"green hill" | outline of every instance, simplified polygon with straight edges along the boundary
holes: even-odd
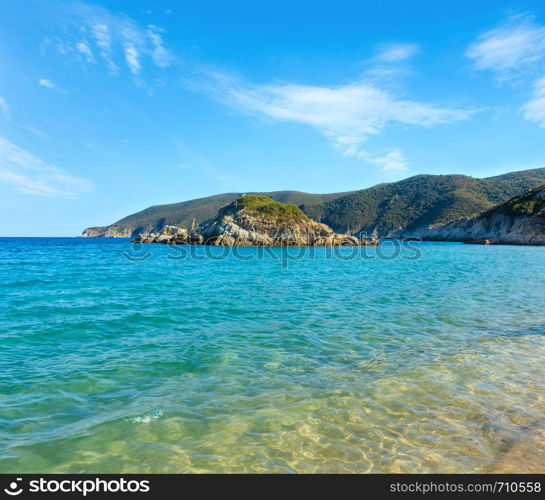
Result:
[[[419,175],[394,183],[383,184],[366,189],[319,204],[302,206],[303,210],[313,219],[326,223],[336,231],[357,233],[363,231],[369,233],[375,231],[380,237],[394,234],[401,229],[409,231],[432,224],[448,222],[464,216],[468,216],[485,211],[545,181],[545,169],[532,169],[481,179],[460,175]]]
[[[254,216],[267,220],[273,220],[279,222],[298,222],[304,220],[308,220],[308,218],[299,207],[293,204],[279,202],[263,196],[253,195],[247,195],[240,198],[235,201],[235,206],[245,209],[246,212]]]
[[[482,214],[481,217],[486,218],[490,218],[498,214],[503,214],[514,217],[521,216],[532,216],[538,214],[543,218],[545,206],[545,184],[537,186],[522,194],[514,197],[503,203]]]

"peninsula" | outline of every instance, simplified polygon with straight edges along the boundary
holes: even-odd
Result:
[[[190,230],[174,226],[165,226],[161,233],[137,237],[135,241],[145,243],[184,244],[227,246],[344,246],[374,245],[378,243],[376,239],[362,240],[348,234],[338,234],[326,225],[312,220],[298,206],[279,202],[263,196],[251,195],[244,195],[220,209],[216,217],[197,226],[193,224]]]

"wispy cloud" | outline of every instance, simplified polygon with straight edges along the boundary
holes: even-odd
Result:
[[[95,61],[92,51],[89,45],[86,41],[81,41],[76,44],[76,48],[85,58],[88,63],[94,63]]]
[[[289,83],[281,83],[265,85],[254,85],[240,79],[216,72],[207,74],[205,81],[200,83],[201,88],[206,87],[216,99],[238,111],[266,117],[278,121],[291,121],[311,126],[331,140],[336,150],[343,155],[356,158],[373,163],[387,170],[404,170],[408,165],[400,151],[394,150],[384,156],[377,157],[362,149],[363,144],[369,137],[382,133],[387,126],[398,124],[426,127],[468,119],[476,111],[465,109],[447,108],[427,103],[399,98],[386,89],[380,87],[377,81],[363,79],[349,84],[336,86],[314,86]]]
[[[8,122],[32,133],[43,138],[48,138],[49,136],[44,132],[31,126],[19,123],[12,118],[10,108],[6,100],[0,96],[0,113]]]
[[[545,55],[545,27],[537,24],[534,17],[528,14],[520,14],[511,17],[503,24],[480,35],[476,41],[470,45],[466,52],[466,56],[472,59],[475,68],[479,70],[489,70],[495,72],[497,78],[503,80],[516,76],[516,72],[543,59]]]
[[[526,119],[537,124],[541,127],[545,128],[545,76],[536,81],[534,85],[533,98],[522,107],[523,114]]]
[[[11,186],[23,194],[73,198],[80,192],[93,190],[93,183],[88,179],[77,177],[53,165],[48,164],[39,158],[4,138],[0,137],[0,181]]]
[[[386,172],[400,172],[409,170],[408,162],[404,155],[401,151],[396,149],[383,156],[378,155],[374,156],[364,151],[359,151],[357,154],[360,159],[376,165]]]
[[[100,55],[105,62],[112,73],[117,73],[119,67],[111,60],[112,52],[110,31],[108,25],[97,22],[93,22],[91,28],[96,44],[99,49]]]
[[[112,74],[118,74],[123,66],[128,69],[137,83],[141,83],[141,76],[147,61],[153,66],[164,68],[170,65],[174,58],[165,45],[163,38],[165,30],[153,24],[142,26],[129,16],[122,14],[115,14],[102,7],[78,2],[68,6],[59,17],[58,21],[63,25],[62,36],[53,37],[48,39],[49,43],[55,45],[59,53],[65,56],[78,55],[81,62],[92,64],[102,61]],[[86,34],[86,39],[82,40],[81,33]]]
[[[165,48],[162,36],[162,33],[165,33],[165,30],[161,28],[154,25],[148,25],[147,35],[151,42],[153,46],[151,53],[151,55],[156,65],[160,67],[166,67],[170,65],[172,61],[172,57],[168,50]]]
[[[29,126],[24,127],[24,128],[33,134],[37,136],[42,138],[46,138],[46,139],[50,137],[47,133],[41,130],[31,126]]]
[[[127,42],[124,46],[125,59],[130,70],[133,75],[138,76],[141,71],[141,66],[139,60],[139,53],[135,46],[131,43]]]
[[[40,86],[41,86],[52,89],[57,89],[57,86],[51,80],[44,78],[40,78],[38,82]]]
[[[418,44],[406,43],[390,43],[380,46],[379,51],[375,59],[377,62],[396,63],[410,59],[420,51]]]
[[[9,120],[10,118],[10,109],[8,104],[5,99],[0,96],[0,112],[4,117],[5,118]]]

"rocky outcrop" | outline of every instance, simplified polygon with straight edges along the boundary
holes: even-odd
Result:
[[[150,242],[174,244],[198,244],[222,246],[348,246],[377,244],[377,240],[361,241],[352,235],[336,233],[330,228],[309,218],[295,205],[284,204],[261,196],[249,195],[240,198],[220,210],[215,218],[186,230],[168,225],[160,234],[136,238],[137,242]]]
[[[545,245],[545,184],[529,191],[523,195],[515,197],[502,204],[475,217],[466,217],[446,224],[431,226],[403,235],[407,236],[418,237],[425,240],[448,241],[462,241],[468,243],[498,244],[535,245]]]
[[[162,232],[158,233],[144,234],[139,236],[134,240],[137,242],[146,243],[150,243],[154,242],[159,243],[178,243],[183,244],[187,242],[188,238],[188,230],[174,226],[169,225],[165,225]]]
[[[109,238],[128,238],[132,237],[134,231],[130,228],[122,228],[115,226],[90,227],[84,230],[81,237],[88,238],[106,237]]]

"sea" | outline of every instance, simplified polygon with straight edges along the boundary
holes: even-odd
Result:
[[[37,238],[0,238],[0,473],[380,473],[543,472],[545,460],[545,248],[386,241],[378,247],[344,248],[239,248],[134,244],[125,239]]]

